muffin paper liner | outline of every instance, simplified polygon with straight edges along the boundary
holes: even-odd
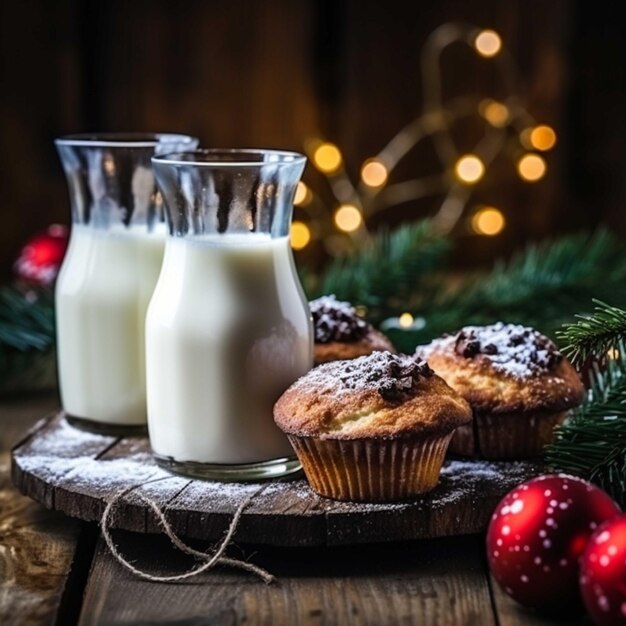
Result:
[[[535,413],[487,414],[475,414],[473,423],[459,427],[456,431],[450,443],[449,452],[458,455],[496,460],[501,459],[518,459],[534,457],[542,454],[544,446],[552,442],[554,428],[564,420],[568,412],[537,412]]]
[[[392,501],[410,498],[433,489],[437,484],[441,468],[452,433],[429,438],[415,437],[389,440],[375,439],[347,440],[301,437],[290,435],[289,439],[302,465],[311,487],[320,495],[339,500],[366,501]]]

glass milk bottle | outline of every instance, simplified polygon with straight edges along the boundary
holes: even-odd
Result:
[[[56,285],[56,311],[58,366],[62,405],[69,421],[77,425],[100,431],[128,433],[139,427],[145,429],[146,418],[144,336],[145,312],[161,267],[166,231],[162,208],[151,165],[151,157],[156,153],[195,148],[198,140],[184,135],[105,134],[66,136],[55,141],[67,179],[69,189],[72,219],[70,242]]]
[[[153,166],[164,201],[169,228],[162,271],[149,306],[146,323],[148,426],[153,453],[159,464],[178,473],[219,480],[241,480],[284,475],[300,468],[287,440],[273,422],[273,405],[284,390],[312,366],[312,334],[310,313],[296,274],[289,238],[294,193],[305,164],[305,157],[297,153],[262,150],[201,150],[152,158]]]

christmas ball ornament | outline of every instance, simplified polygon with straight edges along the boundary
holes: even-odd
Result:
[[[581,479],[563,474],[537,477],[514,488],[498,505],[492,517],[487,534],[488,561],[494,577],[507,594],[520,603],[548,613],[569,612],[582,609],[578,584],[579,560],[593,531],[602,523],[617,516],[620,512],[619,507],[604,491]]]
[[[53,224],[46,231],[30,239],[23,248],[14,265],[14,270],[18,278],[42,286],[50,286],[54,281],[60,268],[68,244],[68,230],[64,225]]]
[[[581,559],[580,587],[585,607],[597,626],[626,626],[626,514],[603,524],[594,532]]]

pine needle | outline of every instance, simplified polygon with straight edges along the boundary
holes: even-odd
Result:
[[[53,346],[55,341],[54,328],[54,308],[52,295],[46,292],[33,291],[25,294],[18,290],[10,287],[0,288],[0,349],[12,349],[25,352],[33,349],[43,351]]]
[[[580,365],[584,363],[591,357],[596,355],[598,359],[617,354],[620,342],[626,341],[626,310],[609,305],[595,298],[593,302],[597,305],[592,315],[576,315],[579,321],[574,323],[565,325],[563,329],[555,333],[565,346],[561,349],[575,364]]]
[[[419,341],[427,341],[445,332],[452,332],[464,325],[489,323],[500,320],[533,326],[545,333],[551,335],[578,312],[585,309],[593,297],[610,298],[618,304],[626,304],[626,248],[621,241],[606,229],[601,229],[592,235],[584,234],[569,235],[556,240],[531,245],[507,262],[498,262],[491,272],[462,281],[452,292],[443,290],[433,302],[414,312],[425,320],[425,328],[415,338]]]
[[[334,293],[338,298],[369,307],[369,319],[377,319],[377,312],[388,314],[402,306],[406,307],[406,299],[430,281],[434,272],[443,266],[451,245],[449,239],[436,232],[428,219],[411,224],[402,226],[392,232],[383,230],[375,235],[372,241],[348,256],[332,262],[321,280],[319,292],[325,294]]]
[[[546,448],[546,460],[553,469],[577,475],[596,483],[614,497],[621,506],[626,505],[626,346],[623,342],[618,345],[619,353],[618,358],[609,360],[605,369],[601,371],[596,362],[592,376],[592,386],[585,402],[566,423],[556,429],[554,443]]]

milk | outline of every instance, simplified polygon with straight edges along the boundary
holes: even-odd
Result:
[[[177,461],[213,464],[246,464],[294,455],[289,443],[273,422],[272,406],[281,393],[312,365],[312,345],[309,313],[297,281],[288,237],[272,239],[267,234],[228,235],[168,238],[162,271],[149,306],[146,323],[148,422],[151,444],[156,455]]]
[[[114,425],[138,425],[146,422],[144,321],[147,306],[158,277],[163,257],[165,236],[146,233],[146,228],[124,227],[102,230],[74,224],[69,246],[56,286],[57,347],[61,397],[64,410],[71,416]]]

